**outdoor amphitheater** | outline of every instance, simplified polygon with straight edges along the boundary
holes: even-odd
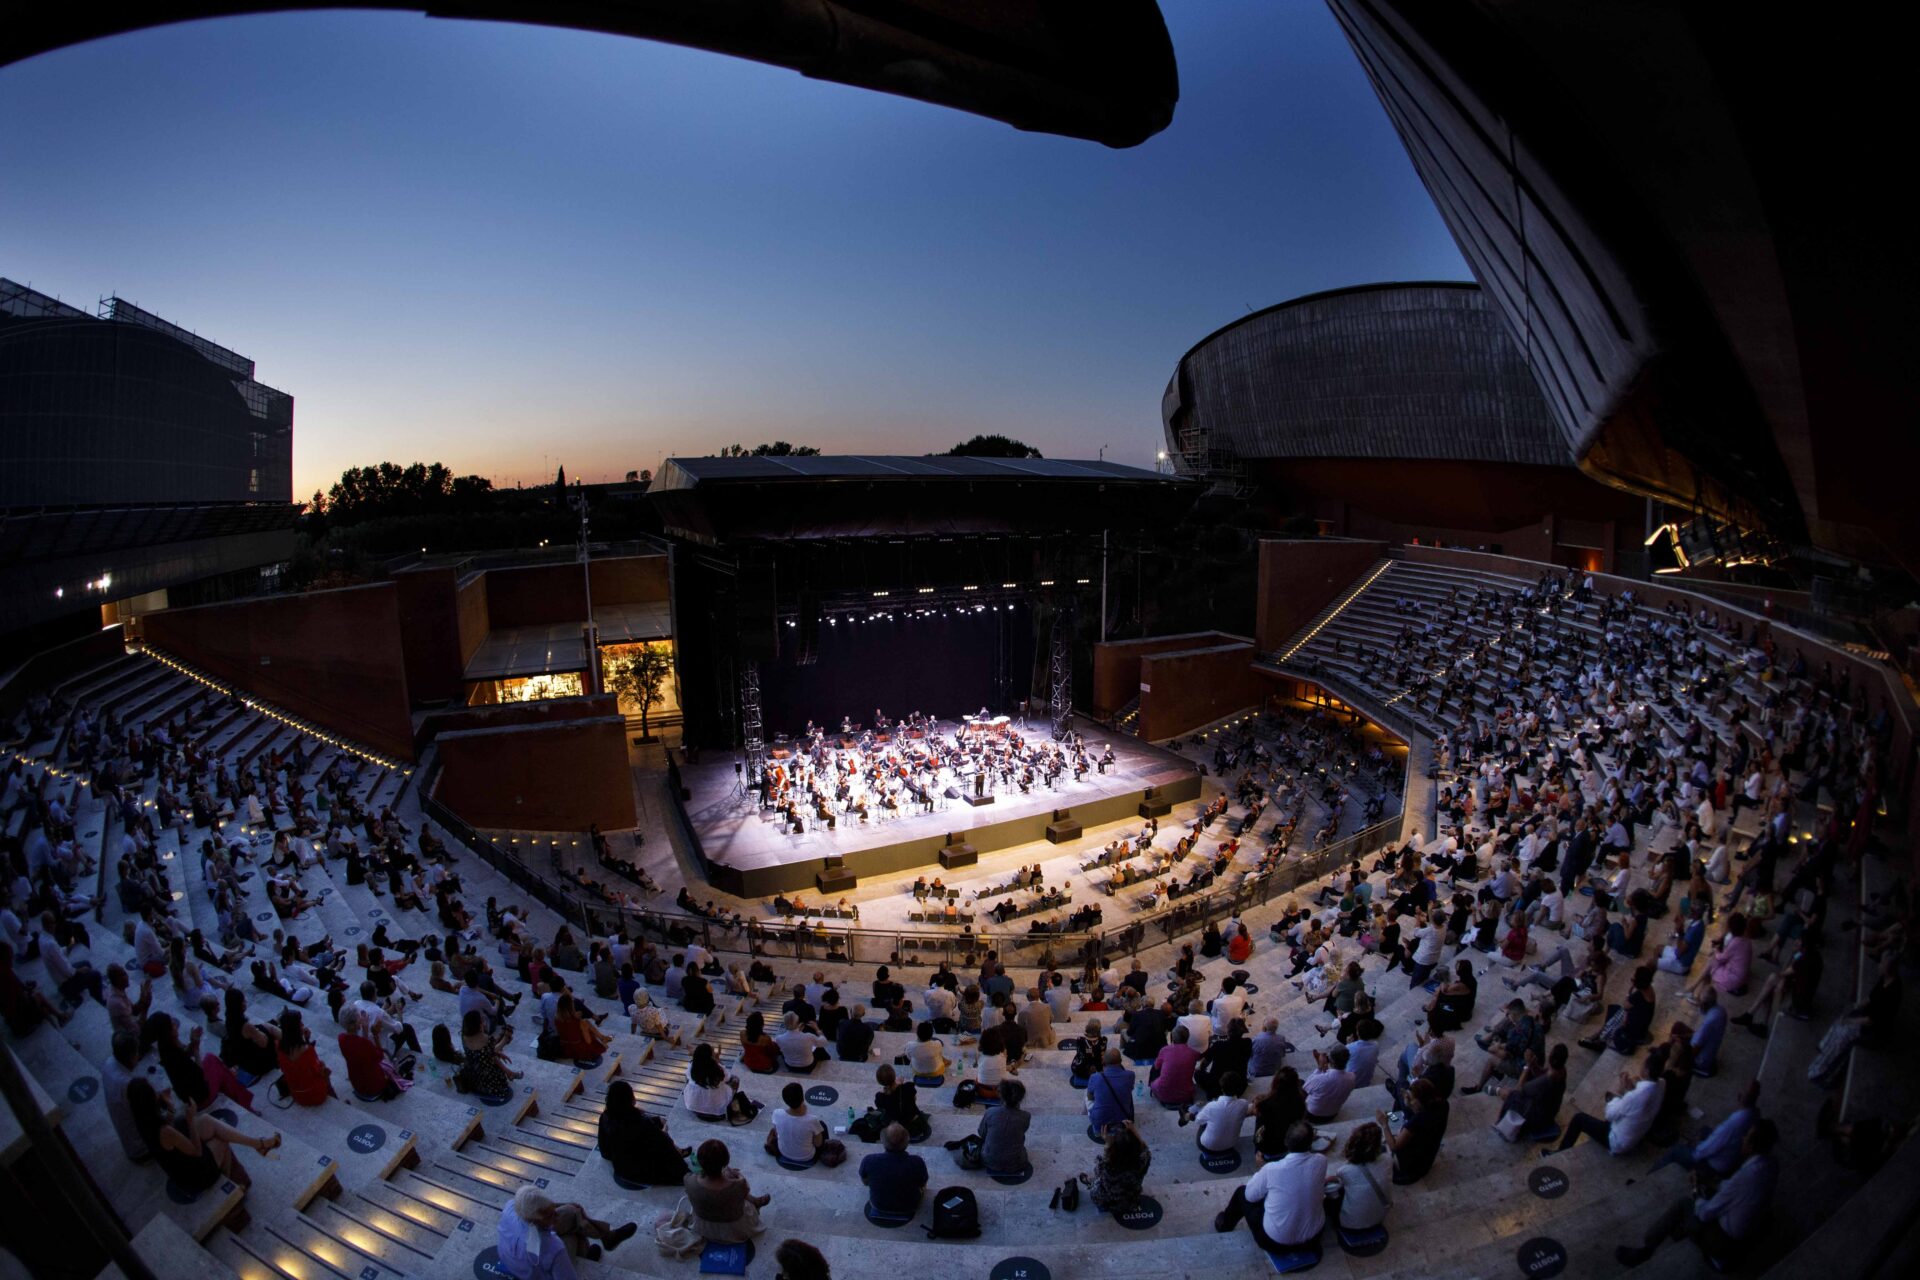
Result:
[[[448,117],[470,73],[526,120],[477,125],[545,252],[576,247],[597,291],[548,284],[485,210],[476,274],[450,184],[431,214],[466,277],[420,285],[444,331],[398,351],[379,309],[337,279],[249,312],[273,361],[241,354],[116,293],[80,306],[0,278],[0,1280],[969,1280],[1920,1275],[1920,1075],[1901,1051],[1920,849],[1920,526],[1907,233],[1880,184],[1886,140],[1860,122],[1901,118],[1899,43],[1835,39],[1822,20],[1735,28],[1681,7],[1329,0],[1312,17],[1467,279],[1351,279],[1331,244],[1208,223],[1212,176],[1318,148],[1342,106],[1262,134],[1226,89],[1244,87],[1239,9],[936,0],[560,6],[503,2],[429,28],[461,35],[407,64]],[[442,466],[362,465],[297,502],[294,395],[263,383],[307,339],[280,327],[352,292],[359,367],[402,361],[412,403],[301,391],[333,433],[373,429],[405,461],[404,412],[478,457],[608,449],[587,481],[544,453],[532,484]],[[281,5],[171,5],[160,15],[32,4],[0,33],[0,106],[48,68],[130,51],[178,71],[141,41],[271,34]],[[825,97],[713,93],[756,131],[746,145],[709,144],[681,83],[590,61],[642,41],[749,60]],[[524,367],[490,371],[445,296],[509,321]],[[508,82],[495,21],[575,29]],[[526,129],[587,85],[586,111],[682,155],[576,127]],[[668,230],[565,205],[567,148],[590,134],[592,200]],[[667,125],[619,118],[616,91],[665,88]],[[404,221],[402,177],[337,193]],[[515,282],[577,290],[536,325]],[[697,266],[698,306],[676,308],[669,267]],[[473,387],[434,388],[450,350]]]

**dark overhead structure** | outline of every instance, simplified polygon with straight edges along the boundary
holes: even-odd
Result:
[[[1476,277],[1504,316],[1572,457],[1593,477],[1852,560],[1920,570],[1920,527],[1909,497],[1920,454],[1916,247],[1905,202],[1888,198],[1911,109],[1906,43],[1836,15],[1753,11],[1735,22],[1711,6],[1632,0],[1593,6],[1549,0],[1327,0]]]
[[[1205,479],[1212,488],[1274,507],[1269,517],[1299,513],[1315,516],[1332,533],[1365,537],[1442,539],[1489,546],[1580,567],[1615,568],[1614,552],[1642,542],[1645,504],[1578,471],[1552,412],[1498,312],[1472,282],[1371,284],[1309,295],[1240,318],[1204,338],[1181,358],[1163,396],[1162,413],[1169,453],[1182,473]]]
[[[943,456],[818,456],[672,457],[657,473],[648,494],[668,535],[703,543],[1098,531],[1116,524],[1176,520],[1197,495],[1198,485],[1139,468],[1109,462]]]
[[[447,5],[395,2],[276,3],[271,0],[160,0],[132,5],[120,0],[73,0],[62,4],[34,3],[0,26],[0,65],[86,40],[185,20],[304,9],[372,9],[423,12],[429,17],[520,22],[658,40],[784,67],[814,78],[903,96],[1003,121],[1019,129],[1087,139],[1115,147],[1134,146],[1169,125],[1179,95],[1172,46],[1155,0],[997,0],[987,5],[970,0],[475,0]]]

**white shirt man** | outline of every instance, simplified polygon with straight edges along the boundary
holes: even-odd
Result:
[[[1335,1117],[1357,1085],[1353,1073],[1340,1067],[1330,1066],[1311,1073],[1303,1082],[1309,1120],[1324,1122]]]
[[[1237,1018],[1244,1019],[1247,1005],[1246,997],[1237,990],[1218,994],[1209,1004],[1212,1033],[1222,1036],[1226,1035],[1230,1022]]]
[[[786,1029],[773,1038],[782,1055],[783,1062],[790,1068],[806,1070],[814,1063],[816,1051],[826,1049],[829,1043],[820,1036],[800,1029],[797,1015],[789,1013],[786,1017]]]
[[[1609,1102],[1605,1109],[1605,1118],[1609,1123],[1608,1137],[1610,1151],[1615,1155],[1624,1155],[1633,1151],[1651,1128],[1663,1100],[1665,1088],[1665,1081],[1641,1079],[1625,1094]]]
[[[816,1138],[823,1128],[823,1122],[807,1113],[803,1102],[798,1114],[784,1107],[774,1113],[771,1124],[781,1156],[792,1162],[811,1162],[817,1153]]]
[[[1250,1105],[1243,1097],[1216,1097],[1199,1110],[1195,1118],[1201,1126],[1198,1140],[1202,1148],[1211,1152],[1224,1152],[1233,1148],[1239,1139],[1244,1122],[1251,1109]]]
[[[1263,1165],[1245,1185],[1245,1198],[1249,1203],[1262,1205],[1262,1225],[1266,1234],[1276,1245],[1298,1244],[1318,1236],[1324,1227],[1327,1165],[1325,1156],[1311,1152],[1291,1152],[1280,1160]]]
[[[377,1039],[380,1034],[391,1038],[398,1035],[401,1029],[400,1025],[387,1010],[374,1001],[363,998],[350,1001],[347,1006],[359,1012],[361,1029],[368,1037]]]
[[[956,1017],[958,1008],[958,996],[942,987],[934,986],[926,989],[922,1002],[929,1020],[951,1020]]]
[[[1188,1014],[1176,1019],[1177,1024],[1189,1028],[1189,1046],[1197,1053],[1204,1054],[1210,1044],[1213,1030],[1210,1018],[1205,1014]]]
[[[1434,966],[1440,958],[1443,947],[1443,938],[1440,928],[1435,924],[1431,922],[1414,931],[1412,936],[1413,946],[1413,963],[1418,966]]]

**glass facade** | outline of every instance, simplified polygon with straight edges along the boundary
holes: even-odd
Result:
[[[0,280],[0,509],[238,502],[290,503],[293,397],[254,381],[254,363],[114,298],[99,319],[9,281]]]

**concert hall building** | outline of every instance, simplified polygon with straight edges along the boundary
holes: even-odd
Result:
[[[1237,318],[1202,339],[1180,358],[1162,399],[1166,448],[1179,470],[1252,502],[1272,528],[1291,515],[1311,516],[1322,534],[1470,546],[1578,568],[1610,571],[1641,560],[1648,504],[1581,473],[1501,313],[1473,282],[1376,283],[1315,293]]]

